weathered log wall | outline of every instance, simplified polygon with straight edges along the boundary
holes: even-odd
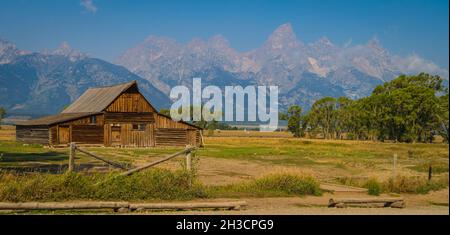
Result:
[[[98,144],[103,144],[104,140],[104,133],[103,126],[93,125],[72,125],[71,128],[71,142],[81,143]]]
[[[155,121],[154,117],[154,113],[134,113],[119,112],[115,113],[105,113],[105,123],[152,123]]]
[[[150,147],[155,146],[154,127],[154,123],[146,123],[144,130],[139,130],[133,129],[133,124],[120,124],[120,126],[114,126],[114,127],[110,124],[106,124],[104,128],[104,133],[105,137],[104,142],[105,146],[111,146],[118,145],[122,146],[141,147]],[[112,128],[120,129],[120,140],[117,144],[112,141]]]
[[[16,125],[16,140],[22,142],[28,143],[49,144],[49,130],[47,126],[22,126],[18,125],[17,127]]]
[[[192,126],[182,122],[177,122],[172,120],[172,119],[162,115],[157,115],[156,118],[156,128],[172,128],[191,129],[196,129],[196,128]]]
[[[159,128],[155,129],[155,142],[156,146],[184,146],[188,144],[188,138],[187,131],[186,129],[172,128]]]
[[[58,144],[58,132],[57,128],[58,128],[57,126],[53,126],[49,128],[49,141],[50,145],[54,145]]]

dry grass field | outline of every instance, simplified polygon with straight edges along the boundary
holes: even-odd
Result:
[[[13,126],[4,125],[0,125],[0,141],[15,140],[15,127]]]
[[[449,150],[447,144],[425,144],[387,143],[367,141],[321,140],[292,138],[286,133],[257,134],[234,131],[221,131],[205,138],[205,146],[196,151],[194,163],[200,182],[205,185],[215,187],[241,183],[275,173],[281,173],[312,176],[320,182],[329,182],[362,187],[366,187],[369,180],[374,180],[379,183],[383,194],[398,193],[402,195],[410,195],[410,202],[416,202],[417,206],[435,206],[441,214],[442,206],[448,210],[448,180]],[[12,141],[0,141],[0,169],[24,172],[35,171],[53,173],[60,173],[66,171],[68,159],[68,148],[46,148],[39,145],[22,144]],[[112,160],[133,166],[138,166],[157,160],[182,148],[122,148],[84,147],[89,151]],[[101,162],[79,153],[76,160],[77,171],[86,172],[104,172],[113,170]],[[181,156],[158,166],[157,167],[172,170],[181,169],[185,161]],[[302,199],[280,199],[279,208],[286,207],[286,213],[291,213],[289,208],[283,201],[300,204]],[[244,198],[250,195],[240,195],[219,191],[221,197]],[[427,183],[429,165],[433,168],[432,184]],[[393,168],[393,155],[398,155],[395,172]],[[247,199],[255,204],[259,200],[253,197]],[[395,175],[398,180],[394,182],[388,181]],[[323,206],[324,197],[318,197],[321,204]],[[268,211],[268,213],[283,213],[283,211]],[[416,208],[409,212],[415,214]],[[423,195],[432,195],[425,199]],[[430,193],[436,190],[441,193]],[[301,205],[295,208],[304,209]],[[423,213],[435,213],[430,211]],[[298,211],[293,213],[303,213]]]

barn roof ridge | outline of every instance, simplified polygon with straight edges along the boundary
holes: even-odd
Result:
[[[118,96],[128,89],[134,85],[137,87],[137,81],[133,80],[132,81],[115,85],[103,87],[93,87],[88,89],[76,100],[72,103],[64,110],[60,113],[78,113],[97,112],[101,112],[107,108]]]

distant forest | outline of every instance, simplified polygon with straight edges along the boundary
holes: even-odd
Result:
[[[413,76],[402,75],[375,88],[370,96],[355,100],[344,97],[335,98],[331,97],[325,97],[316,101],[308,111],[304,111],[300,105],[290,106],[286,112],[279,112],[279,119],[288,121],[287,128],[296,137],[315,137],[319,136],[326,139],[375,140],[383,141],[387,140],[399,142],[432,142],[435,136],[442,136],[443,140],[448,143],[449,127],[449,89],[445,86],[442,77],[421,73]],[[220,129],[224,130],[239,129],[236,127],[232,127],[226,123],[217,121],[207,122],[203,120],[192,123],[208,130]],[[170,115],[170,110],[164,109],[162,113]]]
[[[301,107],[296,105],[289,107],[287,113],[280,113],[280,119],[288,120],[288,129],[297,137],[303,137],[318,134],[327,139],[345,139],[368,140],[389,140],[401,142],[432,142],[435,135],[440,135],[448,144],[449,126],[449,89],[443,85],[443,80],[438,76],[423,73],[413,76],[402,75],[393,80],[376,87],[370,96],[356,100],[352,100],[346,97],[337,98],[325,97],[315,102],[310,110],[304,114]]]

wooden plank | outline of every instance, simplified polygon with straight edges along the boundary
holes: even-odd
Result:
[[[62,202],[34,202],[14,203],[0,202],[0,210],[57,210],[80,209],[105,209],[128,208],[130,204],[127,202],[78,202],[74,203]]]
[[[403,205],[404,208],[404,199],[400,197],[398,198],[349,198],[335,199],[331,198],[329,201],[328,206],[331,207],[344,207],[345,205],[354,206],[358,205],[359,206],[363,205],[376,204],[384,204],[385,207],[388,207],[392,205],[392,204],[397,205]]]
[[[196,202],[190,203],[142,203],[130,204],[130,209],[134,210],[136,209],[140,210],[145,209],[167,210],[172,209],[170,210],[176,209],[174,210],[183,209],[205,209],[209,208],[220,209],[231,209],[238,210],[247,206],[247,203],[244,201],[234,201],[230,202],[200,202],[194,203]]]
[[[76,154],[76,147],[75,143],[71,142],[73,143],[70,143],[70,149],[68,169],[69,172],[72,172],[74,169]]]
[[[151,123],[155,122],[154,118],[154,114],[150,112],[137,113],[123,112],[107,112],[109,113],[105,113],[105,123]]]
[[[121,174],[123,176],[127,176],[137,172],[143,170],[161,163],[166,161],[183,154],[188,153],[189,153],[197,148],[194,147],[190,147],[183,150],[170,155],[164,158],[148,164],[142,166],[137,168],[135,168]]]
[[[244,201],[218,202],[210,202],[164,203],[140,203],[118,202],[98,202],[93,201],[89,202],[24,202],[16,203],[0,202],[0,210],[63,210],[86,209],[112,209],[116,210],[122,208],[134,210],[152,209],[163,210],[178,210],[182,209],[186,210],[201,209],[229,209],[238,210],[246,207],[247,203]]]
[[[82,149],[78,147],[76,147],[76,151],[77,150],[85,154],[94,158],[102,161],[114,167],[126,170],[129,169],[122,165],[122,164],[111,161],[98,156],[94,154]]]

